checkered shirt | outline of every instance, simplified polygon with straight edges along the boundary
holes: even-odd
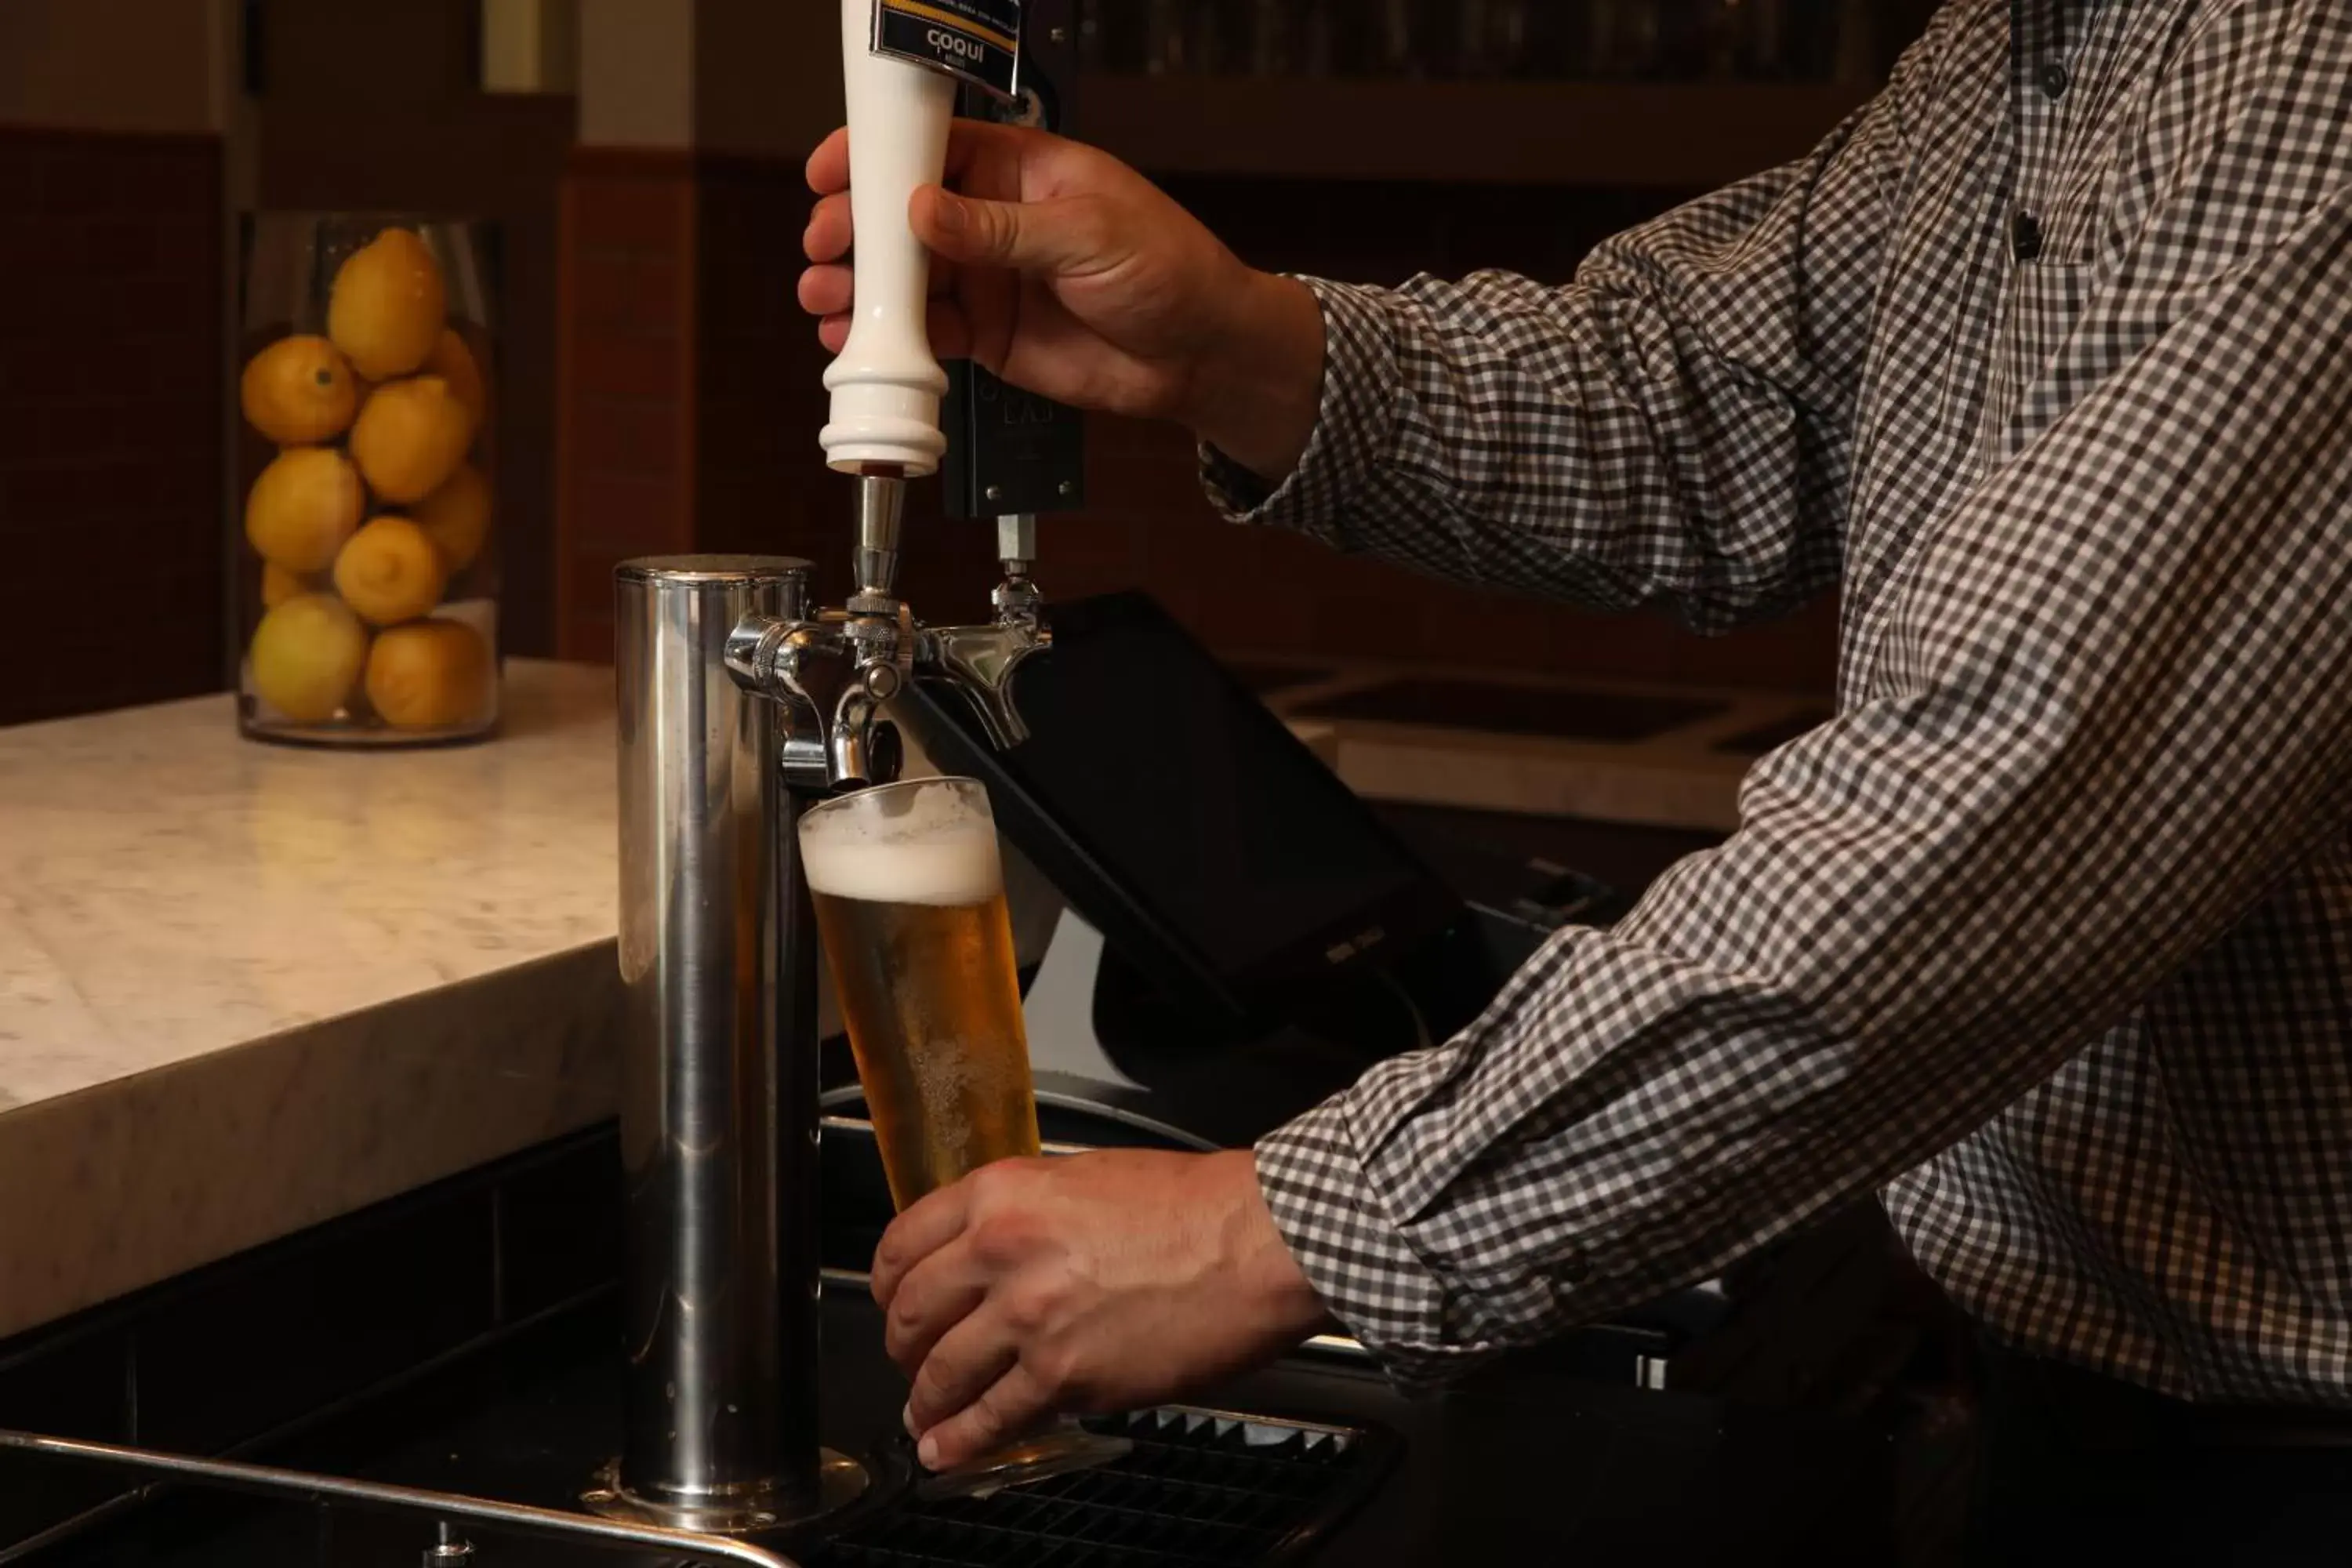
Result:
[[[1318,282],[1329,351],[1318,424],[1301,468],[1270,496],[1211,458],[1210,485],[1233,512],[1452,577],[1615,608],[1665,605],[1703,633],[1775,613],[1843,584],[1838,717],[1764,759],[1743,783],[1737,836],[1673,868],[1621,925],[1559,934],[1457,1039],[1387,1063],[1256,1150],[1276,1222],[1329,1308],[1411,1385],[1689,1282],[1874,1189],[1921,1264],[1999,1338],[2183,1397],[2352,1407],[2352,5],[2319,0],[1953,0],[1874,99],[1808,157],[1695,202],[1600,247],[1564,288],[1495,273],[1386,290]]]

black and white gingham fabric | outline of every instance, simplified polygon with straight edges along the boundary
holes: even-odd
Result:
[[[1210,479],[1234,511],[1459,577],[1618,606],[1668,603],[1703,630],[1784,608],[1841,577],[1846,590],[1839,718],[1762,762],[1745,783],[1738,836],[1673,870],[1620,928],[1564,932],[1459,1039],[1394,1062],[1259,1146],[1261,1179],[1281,1229],[1336,1313],[1412,1384],[1708,1274],[1828,1207],[1875,1189],[1932,1275],[2005,1339],[2189,1398],[2352,1405],[2352,8],[2336,0],[1955,0],[1878,98],[1808,159],[1702,200],[1601,248],[1564,289],[1493,274],[1388,291],[1319,284],[1331,346],[1321,421],[1301,470],[1271,497],[1243,495],[1213,461]]]

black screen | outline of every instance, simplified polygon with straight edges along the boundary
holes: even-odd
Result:
[[[1055,607],[1054,649],[1020,668],[1014,694],[1032,739],[984,762],[1012,778],[1126,900],[1140,904],[1228,983],[1241,983],[1270,963],[1306,955],[1321,963],[1329,945],[1384,921],[1389,938],[1417,937],[1454,918],[1459,906],[1412,854],[1274,716],[1147,596],[1118,595]],[[1063,890],[1100,925],[1084,887]]]

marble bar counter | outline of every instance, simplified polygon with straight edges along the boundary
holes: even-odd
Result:
[[[226,695],[0,731],[0,1338],[610,1117],[616,1110],[619,1001],[614,682],[610,668],[511,660],[502,733],[471,747],[382,752],[301,750],[242,740]],[[1009,857],[1008,879],[1024,958],[1034,962],[1055,917],[1033,873]]]
[[[609,668],[510,662],[503,733],[472,747],[390,752],[302,750],[243,741],[226,695],[0,731],[0,1336],[55,1318],[611,1115],[616,1085],[615,844],[613,688]]]

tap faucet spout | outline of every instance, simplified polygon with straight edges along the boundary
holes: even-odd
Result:
[[[835,708],[827,738],[828,781],[835,790],[856,790],[891,784],[898,780],[904,763],[903,745],[895,724],[883,717],[883,705],[867,684],[860,682],[845,689]]]

